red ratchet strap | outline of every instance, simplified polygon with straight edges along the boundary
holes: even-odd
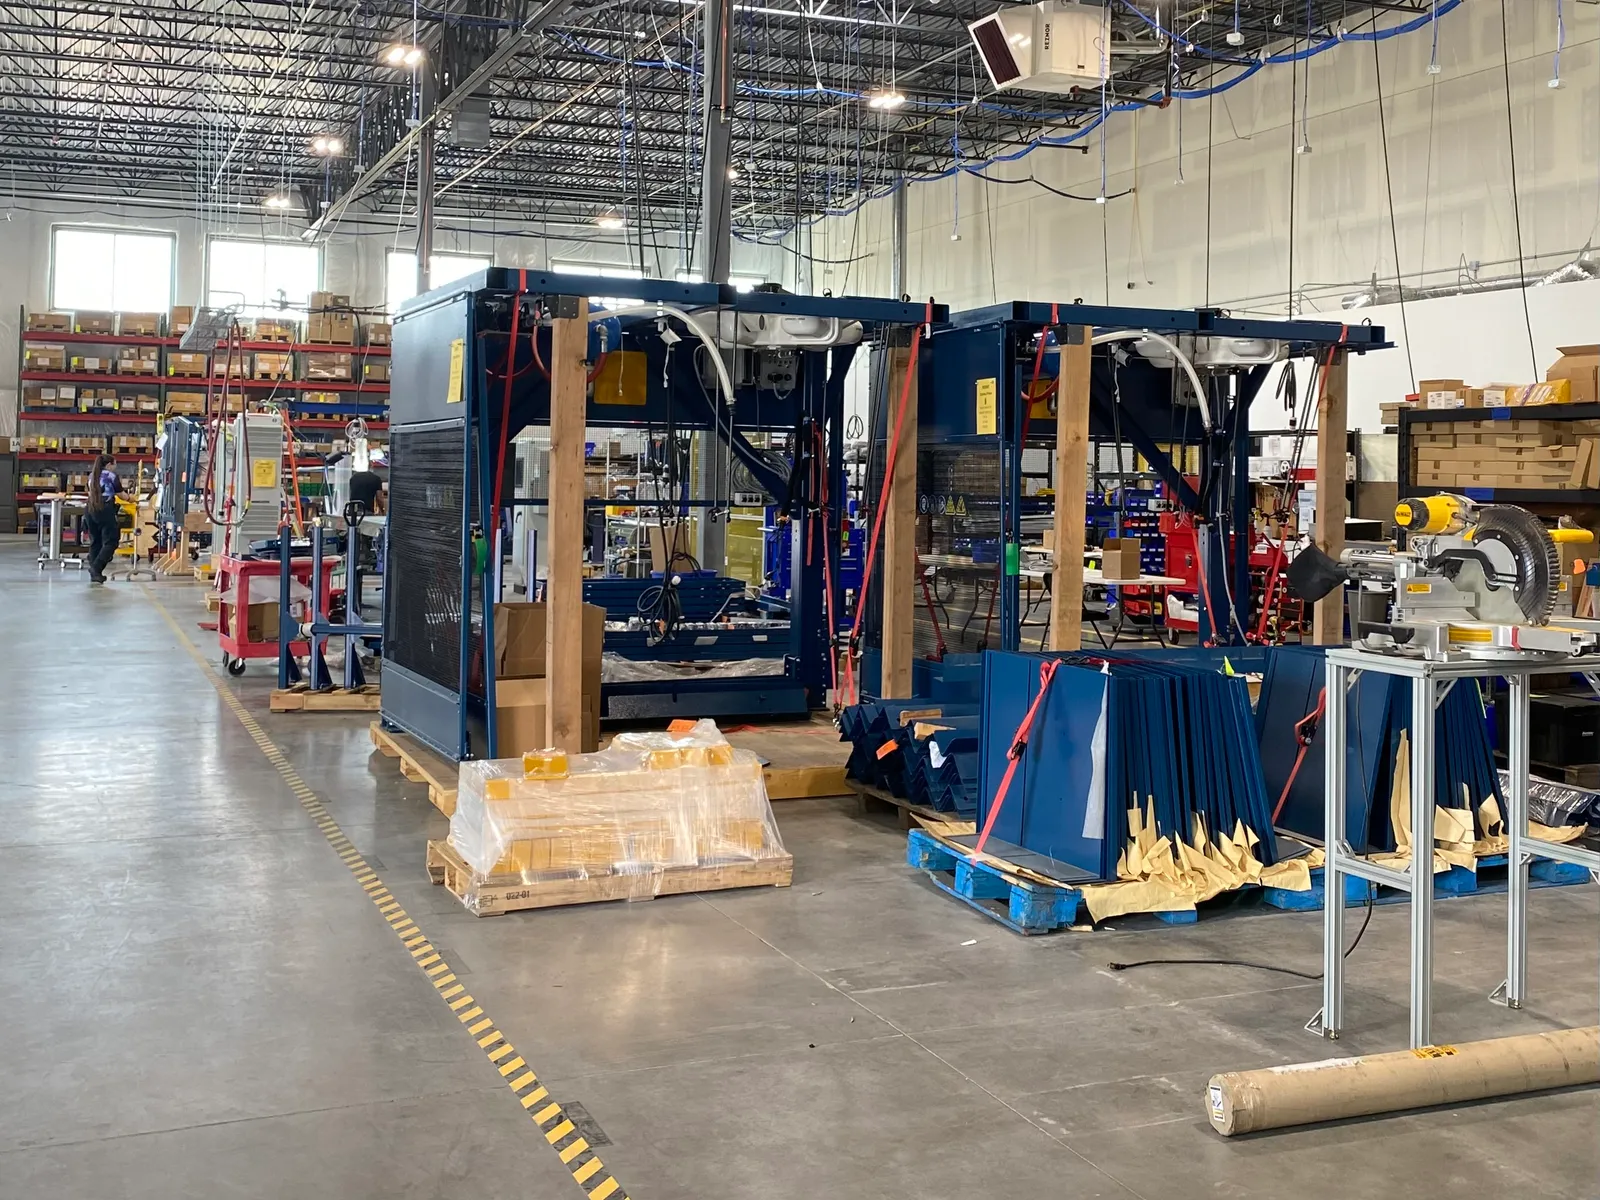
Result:
[[[1039,341],[1033,366],[1032,378],[1023,401],[1021,440],[1025,444],[1027,439],[1032,405],[1036,400],[1046,398],[1059,384],[1059,365],[1057,379],[1043,395],[1039,395],[1036,391],[1041,375],[1043,358],[1050,329],[1059,324],[1058,304],[1052,303],[1051,310],[1050,327],[1040,330]]]
[[[845,661],[845,703],[854,703],[859,699],[853,663],[876,557],[883,520],[891,492],[904,422],[919,355],[919,347],[925,328],[931,328],[933,308],[931,299],[925,307],[925,324],[914,327],[908,361],[894,425],[888,447],[884,477],[876,510],[864,570]]]
[[[1061,664],[1061,659],[1051,659],[1040,664],[1040,688],[1014,736],[1007,753],[1008,763],[974,849],[975,854],[982,853],[1004,802],[1017,767],[1025,752],[1033,723],[1044,701],[1054,677]]]
[[[515,369],[515,360],[519,331],[521,300],[526,290],[526,269],[519,269],[516,295],[513,302],[513,313],[506,362],[504,393],[489,526],[489,543],[495,556],[499,553],[498,533],[506,449],[510,439],[509,421]],[[537,328],[531,340],[537,358]]]
[[[1272,813],[1272,823],[1276,825],[1309,748],[1316,735],[1318,725],[1326,710],[1326,688],[1320,691],[1315,708],[1293,726],[1299,749],[1295,761]]]

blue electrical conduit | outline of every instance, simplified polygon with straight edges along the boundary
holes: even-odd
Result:
[[[797,227],[814,225],[824,218],[849,216],[871,201],[892,195],[899,187],[914,183],[932,183],[950,178],[960,171],[980,170],[997,164],[1014,162],[1042,147],[1070,145],[1087,137],[1101,125],[1109,113],[1135,111],[1149,106],[1147,102],[1125,102],[1110,106],[1079,129],[1068,135],[1040,137],[1014,151],[971,164],[958,164],[941,171],[908,176],[867,193],[854,203],[842,208],[828,209],[785,230],[752,235],[734,231],[734,236],[745,242],[775,245]],[[1230,90],[1252,76],[1266,65],[1278,65],[1303,60],[1326,51],[1345,41],[1380,41],[1416,31],[1459,7],[1464,0],[1442,0],[1435,11],[1392,27],[1349,33],[1297,50],[1257,59],[1238,74],[1212,87],[1193,89],[1175,89],[1169,95],[1181,101],[1204,99]],[[1139,13],[1153,27],[1167,33],[1151,19]],[[1222,61],[1228,61],[1225,56],[1209,55]],[[1128,0],[1119,0],[1135,12]],[[861,94],[847,93],[849,97],[860,98]]]

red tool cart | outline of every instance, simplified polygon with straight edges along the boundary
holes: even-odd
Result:
[[[216,577],[216,589],[220,597],[216,627],[224,665],[231,675],[242,674],[247,659],[279,657],[279,623],[282,618],[280,579],[281,563],[274,559],[257,560],[222,556]],[[323,559],[320,591],[325,608],[318,616],[328,618],[327,607],[333,595],[331,583],[335,558]],[[293,558],[289,564],[293,581],[310,590],[312,558]],[[311,649],[305,639],[291,642],[291,652],[297,656],[309,655]],[[309,599],[297,602],[297,620],[305,622]],[[265,581],[267,586],[251,587],[255,580]]]

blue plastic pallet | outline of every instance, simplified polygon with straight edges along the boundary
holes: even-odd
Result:
[[[1507,890],[1508,882],[1505,873],[1509,856],[1497,854],[1480,859],[1477,872],[1454,866],[1434,877],[1435,897],[1500,894]],[[1320,911],[1324,903],[1324,869],[1319,867],[1311,870],[1312,885],[1309,891],[1298,892],[1272,887],[1262,887],[1264,903],[1284,911]],[[1589,881],[1589,870],[1578,865],[1541,858],[1533,861],[1530,867],[1530,886],[1536,888],[1581,884]],[[1407,902],[1409,896],[1405,891],[1345,876],[1346,907],[1358,907],[1367,903],[1386,904]],[[1484,870],[1491,872],[1491,879],[1483,879]]]
[[[1031,936],[1048,933],[1076,923],[1082,896],[1075,888],[1055,887],[1006,875],[987,863],[972,861],[921,830],[913,829],[908,833],[907,864],[927,872],[936,887],[1018,933]]]

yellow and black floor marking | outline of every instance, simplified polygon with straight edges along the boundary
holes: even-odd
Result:
[[[141,584],[141,589],[176,635],[217,692],[274,767],[443,1000],[486,1055],[590,1200],[628,1200],[622,1188],[544,1087],[536,1075],[456,977],[450,967],[356,849],[324,806],[242,702],[229,690],[171,614]]]

